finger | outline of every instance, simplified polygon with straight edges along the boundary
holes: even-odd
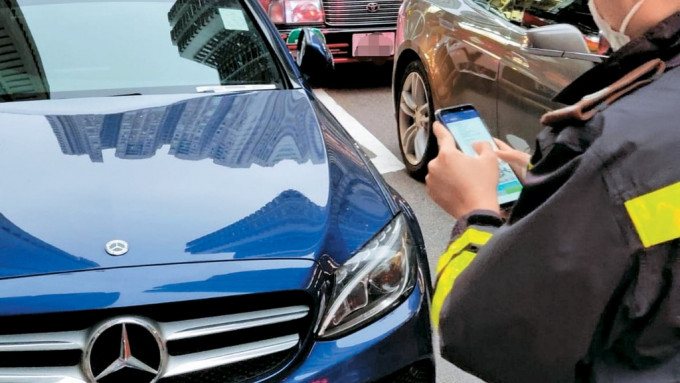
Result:
[[[453,138],[449,130],[442,124],[438,121],[433,122],[433,132],[437,138],[438,143],[440,147],[446,145],[446,146],[455,145]]]
[[[500,150],[512,150],[515,149],[510,146],[510,145],[503,141],[497,138],[493,138],[494,141]]]
[[[514,163],[517,159],[515,153],[506,151],[504,151],[498,150],[500,151],[496,151],[496,155],[503,161],[510,164]]]
[[[510,164],[516,164],[519,166],[527,166],[530,160],[530,154],[515,150],[510,151],[497,151],[496,154],[500,159]]]
[[[496,155],[502,160],[508,163],[522,162],[523,158],[523,153],[515,151],[506,151],[498,150],[500,151],[496,151]]]
[[[491,143],[484,141],[473,142],[473,147],[478,156],[489,156],[496,157],[496,154]]]

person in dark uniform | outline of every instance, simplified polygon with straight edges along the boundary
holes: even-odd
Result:
[[[680,0],[591,0],[589,5],[595,21],[615,51],[606,60],[578,78],[555,97],[567,106],[544,115],[532,158],[503,145],[496,152],[487,144],[476,144],[477,157],[461,154],[443,124],[433,124],[440,148],[438,156],[429,163],[426,185],[430,197],[456,219],[448,249],[439,260],[431,315],[440,337],[440,352],[445,359],[489,382],[680,382],[680,68]],[[508,217],[501,215],[496,196],[499,157],[510,163],[523,178],[523,192]]]

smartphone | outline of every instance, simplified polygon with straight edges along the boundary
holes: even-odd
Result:
[[[490,142],[493,147],[497,147],[487,127],[476,110],[472,105],[467,104],[439,109],[435,112],[435,116],[442,124],[446,126],[451,133],[459,149],[464,153],[471,156],[477,155],[473,148],[472,143],[479,141],[485,141]],[[498,194],[499,204],[502,209],[507,209],[511,207],[519,197],[522,189],[522,184],[510,166],[505,162],[499,160],[500,178],[498,186]]]

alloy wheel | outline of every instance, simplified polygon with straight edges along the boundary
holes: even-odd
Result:
[[[420,74],[414,71],[409,73],[402,85],[399,104],[399,129],[401,148],[404,158],[410,164],[414,166],[421,164],[426,155],[428,142],[431,128],[430,123],[430,109],[427,89],[424,81]]]

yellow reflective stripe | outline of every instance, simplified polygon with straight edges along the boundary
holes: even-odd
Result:
[[[446,298],[452,290],[454,282],[461,272],[466,269],[476,256],[476,253],[469,251],[463,251],[451,261],[442,273],[438,280],[432,300],[431,309],[431,317],[434,327],[439,328],[439,317],[442,306]]]
[[[625,202],[625,206],[637,231],[642,243],[646,247],[650,247],[661,243],[680,238],[680,182],[638,197]]]
[[[436,271],[436,275],[439,275],[446,265],[451,259],[453,257],[464,249],[470,244],[483,245],[492,237],[492,233],[480,230],[470,227],[458,238],[450,244],[446,252],[439,259]]]

